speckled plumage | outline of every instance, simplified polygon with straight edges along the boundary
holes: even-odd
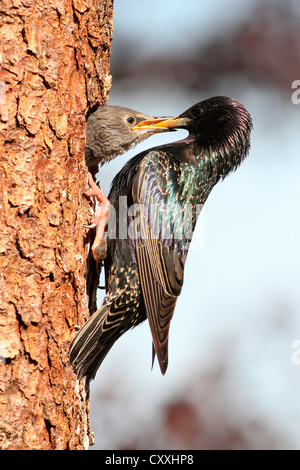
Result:
[[[168,365],[168,340],[170,323],[173,315],[177,299],[182,289],[185,263],[191,241],[184,230],[183,217],[187,203],[193,208],[190,225],[194,230],[197,218],[196,206],[204,204],[214,185],[231,171],[236,169],[248,153],[252,123],[250,115],[243,105],[228,97],[214,97],[199,103],[186,111],[170,124],[186,128],[189,132],[189,136],[181,141],[148,150],[131,159],[114,179],[109,198],[118,215],[119,196],[127,196],[127,205],[140,204],[143,210],[129,238],[123,239],[108,239],[108,254],[105,263],[107,293],[101,307],[81,329],[71,346],[71,361],[79,377],[86,375],[88,380],[94,377],[99,366],[114,343],[124,332],[148,318],[153,342],[153,357],[157,355],[161,371],[164,375]],[[133,226],[134,212],[127,219],[128,226]],[[117,224],[121,222],[117,214]]]

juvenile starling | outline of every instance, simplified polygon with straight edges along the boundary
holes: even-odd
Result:
[[[148,319],[153,340],[153,360],[156,353],[162,374],[166,372],[168,364],[168,340],[170,323],[183,283],[184,268],[191,237],[186,235],[183,216],[185,208],[204,204],[214,185],[238,167],[249,151],[252,125],[251,116],[243,105],[233,99],[221,96],[208,99],[195,105],[176,118],[168,119],[159,123],[140,122],[135,129],[174,128],[183,128],[189,131],[188,137],[180,141],[148,150],[131,159],[117,175],[112,184],[109,199],[116,212],[117,232],[122,224],[121,207],[123,196],[127,197],[126,213],[128,230],[127,238],[108,238],[108,256],[105,261],[107,293],[100,309],[92,315],[71,343],[70,360],[79,378],[86,376],[88,381],[92,379],[104,358],[117,339],[129,329]],[[194,209],[190,222],[192,230],[194,230],[198,214]]]
[[[86,163],[89,169],[94,169],[99,163],[102,165],[132,148],[138,143],[154,134],[173,129],[167,129],[159,128],[153,129],[149,127],[135,128],[140,122],[146,122],[157,123],[167,118],[149,116],[125,107],[104,105],[100,107],[87,118],[85,153]],[[98,226],[97,234],[92,249],[95,259],[99,260],[99,253],[95,253],[95,248],[99,246],[98,252],[104,251],[100,247],[110,205],[108,200],[103,191],[95,185],[91,173],[88,177],[90,188],[85,194],[88,196],[96,195],[99,203],[96,213],[90,224],[86,228],[93,228]]]
[[[153,130],[150,128],[139,128],[132,130],[133,127],[144,121],[149,121],[153,122],[163,119],[146,115],[134,110],[125,107],[105,105],[100,107],[87,118],[86,131],[85,157],[88,168],[92,168],[99,164],[103,164],[122,154],[153,134],[162,131],[159,129]]]

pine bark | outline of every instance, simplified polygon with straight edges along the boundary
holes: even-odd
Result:
[[[78,383],[69,362],[68,353],[70,341],[89,315],[86,287],[89,236],[84,226],[89,220],[90,202],[82,195],[87,186],[84,152],[86,114],[88,109],[107,100],[111,83],[109,72],[113,22],[113,0],[2,0],[0,4],[0,65],[0,328],[0,449],[85,449],[92,440],[88,416],[89,400],[83,382]]]

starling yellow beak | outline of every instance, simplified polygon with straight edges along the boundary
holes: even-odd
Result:
[[[190,119],[186,118],[176,117],[170,117],[170,118],[150,120],[146,120],[141,122],[137,125],[132,128],[132,130],[136,130],[140,129],[147,130],[155,132],[175,130],[178,128],[186,128],[188,123],[189,123]]]

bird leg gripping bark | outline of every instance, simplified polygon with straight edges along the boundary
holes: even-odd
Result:
[[[96,235],[91,249],[93,254],[94,258],[97,262],[103,260],[105,256],[104,252],[106,252],[106,241],[103,241],[103,238],[108,214],[110,207],[110,203],[104,193],[97,185],[94,181],[91,173],[88,173],[88,180],[90,187],[84,194],[88,197],[94,196],[98,202],[98,206],[95,213],[90,225],[84,226],[91,229],[97,227]]]

